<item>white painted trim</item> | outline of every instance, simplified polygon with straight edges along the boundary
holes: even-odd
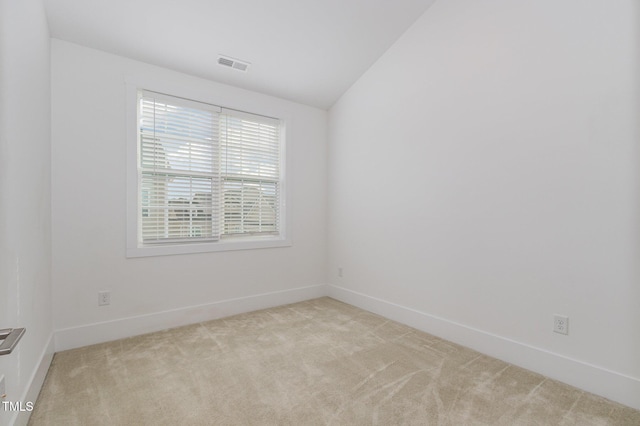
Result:
[[[55,331],[55,345],[56,351],[60,351],[119,339],[215,319],[252,311],[293,303],[320,297],[327,296],[327,287],[323,284],[261,294],[175,309],[166,311],[67,328]]]
[[[328,285],[328,296],[445,339],[507,362],[538,373],[631,407],[640,410],[640,379],[542,349],[477,329],[420,311],[334,285]]]
[[[19,401],[26,402],[30,401],[35,404],[42,387],[54,355],[54,335],[51,333],[43,350],[38,364],[29,380],[27,387],[22,397]],[[31,413],[28,411],[20,411],[9,423],[10,425],[19,426],[27,426]]]

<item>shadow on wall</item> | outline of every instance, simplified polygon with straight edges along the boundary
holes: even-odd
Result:
[[[638,329],[635,334],[637,337],[635,344],[633,358],[640,359],[640,286],[636,284],[640,281],[640,262],[636,261],[632,263],[635,269],[631,275],[636,278],[635,283],[632,283],[630,298],[638,305],[633,310],[636,319],[632,322],[637,325]],[[634,181],[636,184],[636,188],[634,192],[635,200],[634,208],[636,218],[640,218],[640,120],[635,119],[635,138],[634,153],[633,157],[636,161],[634,172]],[[635,71],[632,75],[640,76],[640,2],[634,0],[633,5],[634,9],[633,14],[633,26],[634,30],[633,39],[636,43],[634,63]],[[635,260],[640,259],[640,220],[636,220],[634,232],[636,245],[634,255]],[[635,96],[634,98],[636,117],[640,117],[640,77],[635,79]]]

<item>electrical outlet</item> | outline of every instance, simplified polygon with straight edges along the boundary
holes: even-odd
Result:
[[[110,291],[99,291],[98,294],[98,306],[102,306],[109,305],[110,303]]]
[[[567,316],[557,315],[558,314],[554,315],[554,324],[553,331],[561,334],[568,335],[569,318]]]

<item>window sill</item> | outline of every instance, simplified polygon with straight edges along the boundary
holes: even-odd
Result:
[[[268,248],[288,247],[292,245],[291,240],[278,237],[259,237],[250,239],[240,238],[233,239],[231,238],[215,242],[195,243],[163,244],[152,244],[140,246],[127,247],[126,256],[128,258],[160,256],[201,253],[227,251],[259,249]]]

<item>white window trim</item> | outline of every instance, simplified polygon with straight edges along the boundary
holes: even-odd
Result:
[[[127,199],[126,254],[127,258],[239,250],[285,247],[291,246],[291,196],[288,183],[287,174],[290,169],[290,156],[286,136],[287,130],[286,126],[291,124],[291,118],[285,111],[265,109],[263,104],[246,105],[246,95],[243,104],[235,104],[227,99],[216,100],[215,96],[198,89],[196,94],[193,88],[187,88],[167,82],[127,77],[125,81],[126,93],[126,112],[127,168],[126,189]],[[139,242],[138,229],[139,198],[138,193],[138,155],[137,110],[138,90],[147,90],[221,106],[227,108],[272,117],[277,117],[283,121],[280,135],[282,139],[281,151],[283,168],[280,186],[281,193],[280,204],[280,234],[276,236],[226,237],[220,241],[143,245]]]

